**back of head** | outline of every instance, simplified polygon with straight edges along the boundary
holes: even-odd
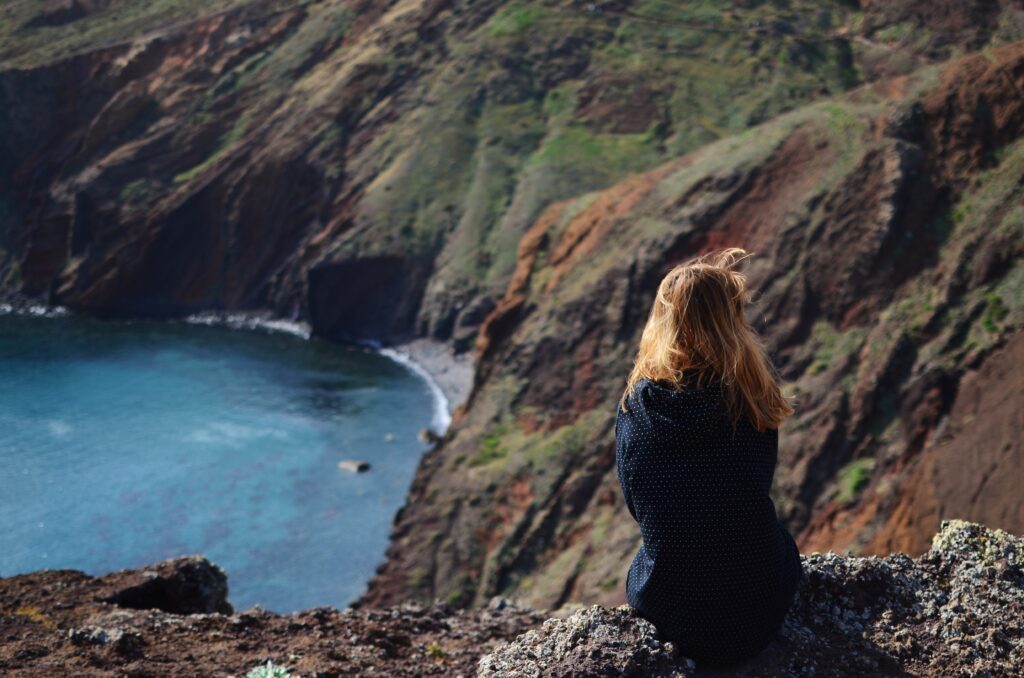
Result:
[[[684,375],[695,375],[698,386],[719,379],[734,426],[744,414],[759,431],[775,429],[794,411],[782,394],[776,374],[761,340],[746,320],[744,310],[749,297],[745,275],[738,270],[738,264],[751,255],[739,248],[730,248],[706,254],[674,267],[661,281],[642,336],[639,349],[620,404],[623,411],[627,409],[626,401],[642,378],[684,386]]]

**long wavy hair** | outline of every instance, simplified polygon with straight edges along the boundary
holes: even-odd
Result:
[[[643,378],[683,388],[695,382],[698,388],[719,380],[734,429],[745,414],[758,431],[776,429],[794,410],[782,394],[777,373],[759,336],[746,320],[744,310],[750,300],[746,277],[737,266],[751,255],[741,248],[728,248],[700,256],[674,267],[662,280],[641,337],[640,346],[620,402],[621,410],[626,411],[628,398],[636,393],[637,384]]]

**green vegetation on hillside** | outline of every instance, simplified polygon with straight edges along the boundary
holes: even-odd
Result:
[[[79,52],[122,43],[155,31],[247,4],[257,5],[261,12],[273,12],[285,7],[308,3],[313,0],[124,0],[108,3],[109,7],[81,16],[73,9],[78,3],[63,5],[45,4],[37,1],[5,0],[0,3],[0,68],[32,66]]]
[[[837,475],[837,486],[838,490],[837,501],[842,504],[851,503],[870,480],[871,476],[876,464],[875,458],[863,458],[852,461],[841,469]]]

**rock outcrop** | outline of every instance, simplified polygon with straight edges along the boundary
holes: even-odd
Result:
[[[629,606],[566,608],[554,617],[498,597],[479,610],[460,610],[436,600],[431,606],[412,602],[383,609],[338,610],[322,608],[281,616],[257,609],[225,613],[221,570],[202,558],[186,558],[96,578],[72,571],[45,571],[0,580],[0,674],[19,678],[76,675],[103,676],[240,676],[269,660],[305,678],[351,675],[431,675],[517,678],[551,676],[761,676],[1014,676],[1024,671],[1024,539],[972,523],[947,520],[927,553],[915,560],[903,554],[865,558],[816,553],[803,557],[805,578],[778,638],[753,661],[731,668],[696,666]],[[131,594],[126,608],[124,593],[137,590],[139,580],[173,582],[207,582],[199,587],[164,585],[162,595],[145,603]],[[184,615],[163,610],[168,608],[197,610]]]
[[[863,558],[818,553],[802,558],[806,576],[777,640],[757,657],[744,665],[726,668],[701,667],[679,655],[672,642],[659,637],[656,628],[626,605],[611,610],[595,605],[578,611],[566,619],[552,619],[481,659],[478,676],[512,678],[544,676],[803,676],[1010,676],[1024,673],[1024,539],[961,521],[944,522],[929,551],[916,560],[901,554]]]
[[[93,577],[71,570],[47,570],[0,580],[0,675],[13,678],[62,678],[66,676],[179,676],[185,678],[244,675],[269,661],[290,669],[295,676],[327,678],[341,675],[436,676],[472,675],[482,653],[542,622],[544,617],[535,610],[518,608],[499,600],[483,609],[464,612],[439,601],[431,606],[413,602],[380,610],[318,608],[288,615],[276,615],[256,607],[233,614],[226,598],[225,572],[202,557],[189,557],[162,562],[151,567]]]

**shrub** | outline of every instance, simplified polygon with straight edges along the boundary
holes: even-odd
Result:
[[[875,460],[868,458],[854,460],[839,470],[837,479],[838,491],[838,501],[845,504],[852,502],[860,491],[869,481],[875,466]]]

